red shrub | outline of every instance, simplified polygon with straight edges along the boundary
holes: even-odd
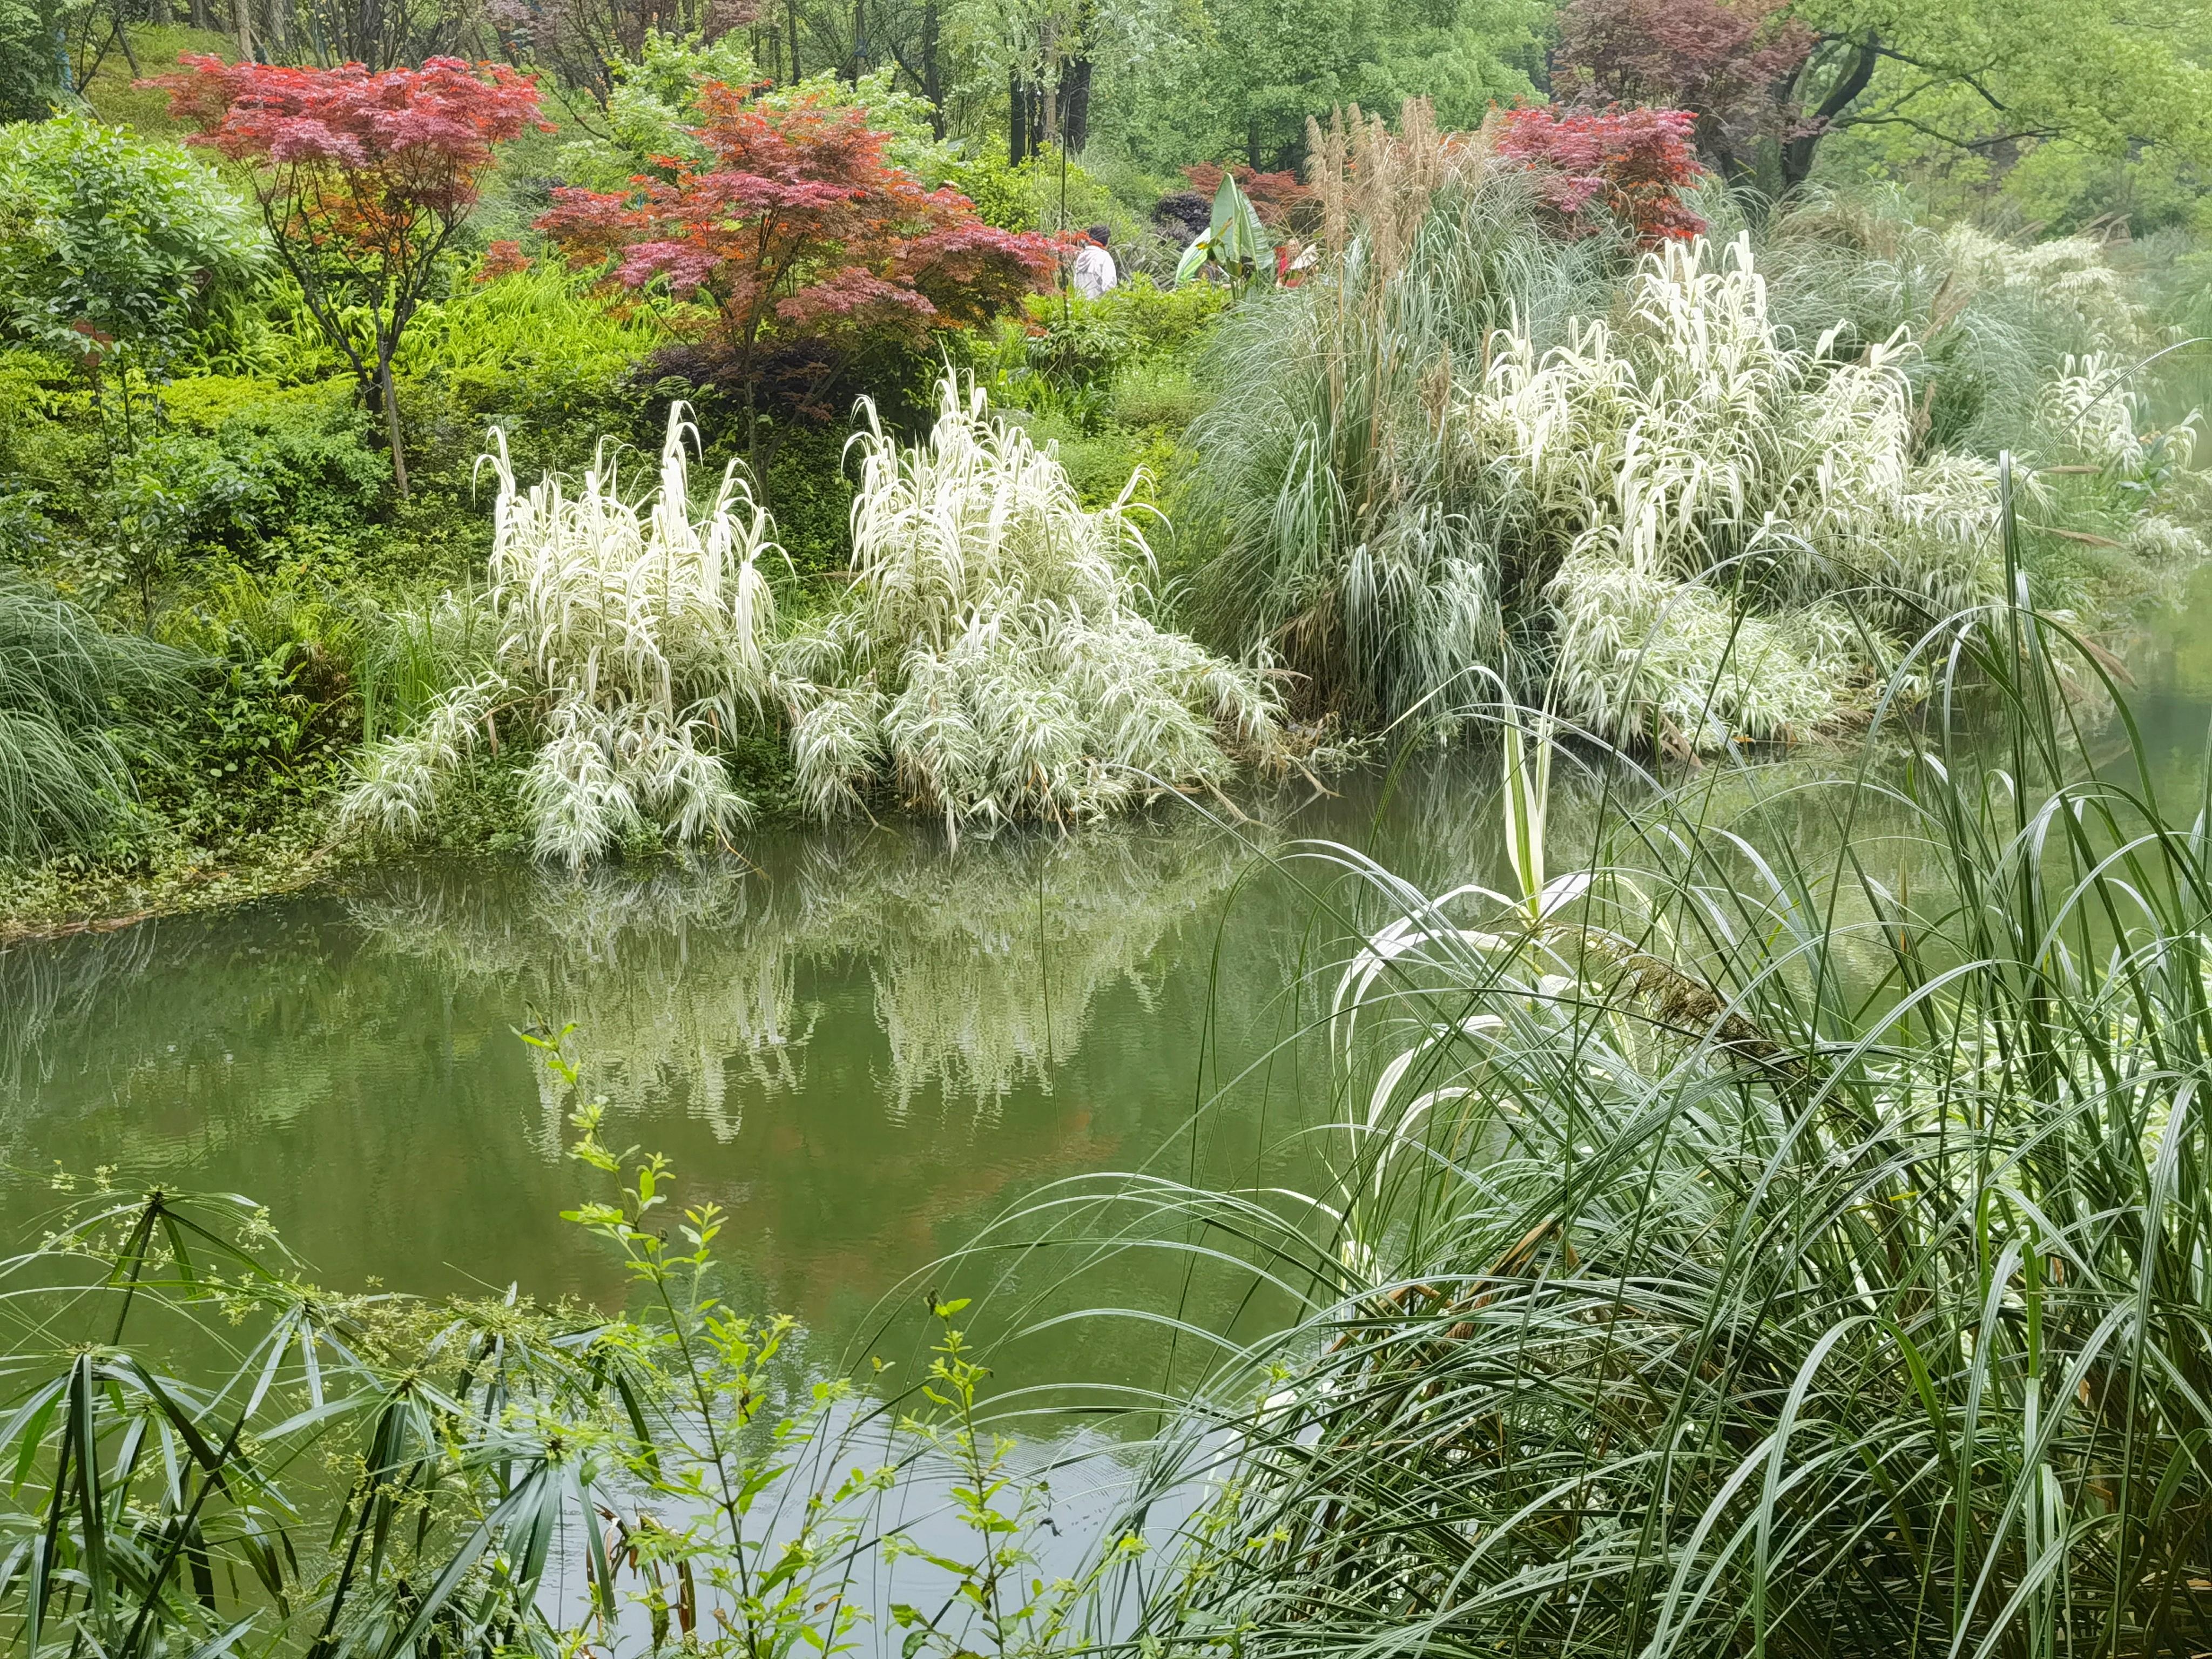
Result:
[[[678,295],[699,298],[713,309],[708,341],[716,380],[741,396],[758,458],[760,388],[769,367],[799,407],[828,413],[823,399],[860,353],[923,344],[934,331],[978,325],[1011,308],[1052,273],[1054,245],[1042,236],[1007,233],[982,222],[966,198],[950,190],[928,191],[884,158],[889,136],[867,126],[863,112],[805,102],[782,111],[757,106],[744,88],[710,84],[700,93],[703,120],[695,131],[710,155],[698,168],[670,160],[671,180],[639,177],[628,194],[556,189],[552,210],[538,222],[574,261],[607,260],[614,280],[635,289],[662,277]]]
[[[1229,169],[1263,224],[1277,231],[1289,227],[1293,216],[1311,200],[1311,191],[1290,170],[1263,173],[1246,164],[1234,164]],[[1200,163],[1182,169],[1193,190],[1204,197],[1209,204],[1218,189],[1224,168],[1213,163]]]
[[[1699,234],[1706,222],[1682,202],[1679,191],[1703,175],[1690,144],[1696,118],[1681,110],[1613,107],[1601,111],[1542,106],[1502,112],[1494,143],[1494,153],[1532,175],[1540,198],[1559,214],[1571,235],[1586,235],[1599,228],[1601,212],[1627,228],[1646,246]]]
[[[471,64],[451,57],[373,74],[358,63],[331,69],[225,62],[213,56],[183,55],[179,72],[139,83],[169,93],[172,116],[199,129],[193,141],[210,146],[246,171],[275,246],[331,343],[346,356],[366,391],[381,391],[400,494],[408,488],[389,368],[405,327],[436,277],[439,260],[472,210],[495,146],[538,125],[538,93],[532,79],[501,64]],[[366,315],[371,337],[362,342],[349,319]]]
[[[518,242],[503,240],[492,241],[487,247],[479,263],[474,279],[478,283],[487,283],[506,276],[518,274],[529,269],[531,263]]]

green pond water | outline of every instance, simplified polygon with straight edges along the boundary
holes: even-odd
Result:
[[[616,1303],[625,1285],[604,1249],[558,1216],[589,1191],[589,1172],[563,1155],[565,1103],[514,1028],[574,1022],[587,1091],[608,1100],[608,1140],[666,1152],[684,1203],[712,1197],[732,1213],[724,1240],[740,1299],[798,1316],[820,1364],[856,1356],[921,1290],[1046,1292],[1059,1267],[1012,1254],[933,1268],[1004,1210],[1064,1176],[1143,1165],[1212,1182],[1310,1182],[1320,1156],[1314,1127],[1338,1115],[1311,1023],[1349,944],[1323,866],[1277,866],[1261,854],[1303,836],[1356,846],[1431,889],[1498,873],[1498,828],[1484,765],[1427,762],[1391,787],[1377,776],[1233,834],[1187,808],[1111,830],[963,846],[913,827],[756,835],[739,859],[574,879],[506,864],[410,863],[358,872],[321,890],[226,912],[0,951],[0,1153],[15,1237],[33,1231],[56,1169],[256,1196],[320,1280],[435,1293],[505,1289]],[[2163,787],[2194,790],[2212,697],[2212,586],[2200,582],[2189,606],[2136,653],[2137,709]],[[1164,1340],[1128,1324],[1079,1320],[1030,1341],[1006,1379],[1158,1383]],[[1085,1304],[1188,1300],[1181,1261],[1155,1254],[1098,1267],[1063,1298]],[[1280,1316],[1260,1306],[1206,1308],[1197,1316],[1231,1330]]]

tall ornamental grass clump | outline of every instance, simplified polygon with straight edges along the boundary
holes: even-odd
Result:
[[[1149,1652],[1232,1640],[1241,1654],[2033,1655],[2193,1653],[2212,1637],[2212,1287],[2203,1261],[2211,1218],[2211,786],[2160,800],[2140,744],[2093,768],[2066,716],[2058,662],[2083,653],[2070,635],[2025,605],[1997,605],[1959,647],[1998,704],[1980,753],[1938,734],[1826,787],[1843,832],[1826,866],[1762,827],[1803,809],[1786,797],[1724,823],[1702,793],[1625,807],[1564,878],[1519,856],[1511,888],[1424,895],[1337,848],[1366,933],[1327,1011],[1346,1102],[1334,1187],[1301,1200],[1194,1194],[1170,1207],[1184,1248],[1254,1247],[1273,1285],[1312,1287],[1297,1328],[1241,1355],[1176,1429],[1162,1486],[1203,1480],[1211,1492],[1139,1632]],[[1158,1224],[1163,1182],[1120,1195]],[[1526,822],[1540,768],[1508,780]]]
[[[1962,456],[1916,457],[1909,387],[1897,362],[1911,343],[1894,338],[1841,360],[1832,332],[1808,346],[1777,328],[1747,237],[1717,250],[1702,241],[1670,244],[1645,258],[1619,325],[1594,319],[1548,353],[1516,326],[1493,335],[1488,368],[1448,416],[1478,483],[1473,503],[1546,579],[1540,603],[1559,708],[1601,736],[1621,740],[1653,731],[1699,750],[1813,727],[1841,711],[1840,687],[1887,666],[1854,611],[1902,634],[1972,607],[1995,592],[1995,467]]]
[[[1258,647],[1304,677],[1309,698],[1369,717],[1399,714],[1479,662],[1499,664],[1507,644],[1502,624],[1531,602],[1529,574],[1503,566],[1490,526],[1468,511],[1468,474],[1457,459],[1447,413],[1461,374],[1481,369],[1492,331],[1515,321],[1544,349],[1564,337],[1573,315],[1602,303],[1609,246],[1548,238],[1527,183],[1439,133],[1416,100],[1395,137],[1376,118],[1312,133],[1323,264],[1303,285],[1249,297],[1222,325],[1199,377],[1212,394],[1189,433],[1198,463],[1183,538],[1210,549],[1195,585],[1197,629],[1218,647],[1243,653]]]
[[[341,808],[342,828],[393,840],[419,836],[434,821],[441,793],[467,760],[506,741],[535,746],[524,790],[539,855],[579,866],[627,839],[655,830],[674,842],[720,842],[750,815],[716,745],[754,722],[766,678],[774,599],[758,562],[775,549],[769,520],[732,465],[703,514],[695,518],[690,501],[686,441],[696,436],[679,404],[672,407],[656,495],[642,507],[626,501],[604,446],[574,495],[556,475],[520,490],[501,434],[489,462],[498,485],[495,541],[485,599],[492,640],[486,671],[436,697],[405,730],[368,746]]]
[[[2001,445],[2025,448],[2050,472],[2021,490],[2038,595],[2080,608],[2134,596],[2197,546],[2158,500],[2178,487],[2170,446],[2152,468],[2085,452],[2082,424],[2051,416],[2054,385],[2094,350],[2112,370],[2147,328],[2094,249],[2075,242],[2021,250],[1984,238],[1900,230],[1835,207],[1788,213],[1765,234],[1665,242],[1638,258],[1606,237],[1561,242],[1477,136],[1439,137],[1413,105],[1396,137],[1371,122],[1314,142],[1325,257],[1311,281],[1245,308],[1226,325],[1208,377],[1218,392],[1194,428],[1197,500],[1221,547],[1198,575],[1200,634],[1224,648],[1274,653],[1316,700],[1373,720],[1450,713],[1476,700],[1475,675],[1486,670],[1609,740],[1709,753],[1738,739],[1788,738],[1863,716],[1905,641],[1996,595],[1994,457]]]
[[[0,572],[0,858],[34,857],[83,844],[109,827],[135,793],[131,750],[151,741],[151,704],[181,690],[185,658],[149,640],[111,635],[88,612],[18,577]]]
[[[1051,444],[1039,447],[1018,425],[989,415],[983,392],[947,374],[939,385],[937,420],[922,441],[907,446],[883,429],[871,404],[856,439],[862,478],[852,512],[854,580],[847,603],[798,629],[776,651],[778,684],[792,715],[791,740],[801,793],[823,816],[860,807],[870,794],[886,791],[913,810],[940,818],[951,836],[1025,819],[1066,824],[1097,817],[1166,790],[1218,790],[1243,760],[1269,761],[1279,749],[1277,701],[1263,678],[1151,621],[1142,580],[1152,561],[1133,500],[1136,477],[1109,507],[1085,509]]]

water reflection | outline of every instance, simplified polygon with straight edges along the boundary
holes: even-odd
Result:
[[[733,1212],[726,1239],[758,1304],[799,1313],[835,1344],[887,1288],[961,1242],[1019,1192],[1060,1174],[1143,1161],[1188,1124],[1200,1056],[1225,1036],[1208,1011],[1218,974],[1231,977],[1229,1040],[1258,1049],[1275,1034],[1237,1035],[1280,979],[1278,926],[1263,907],[1222,919],[1253,844],[1188,812],[1106,834],[1016,838],[947,859],[933,837],[898,832],[757,838],[752,862],[732,860],[570,879],[513,866],[425,863],[362,872],[339,887],[215,915],[0,951],[0,1132],[18,1214],[53,1164],[256,1195],[322,1277],[350,1286],[370,1276],[428,1293],[519,1282],[543,1296],[620,1297],[623,1281],[595,1246],[556,1218],[582,1194],[586,1174],[561,1153],[566,1107],[512,1027],[574,1019],[587,1088],[610,1100],[610,1136],[672,1156],[689,1200],[711,1197]],[[1258,1125],[1224,1134],[1224,1154],[1253,1166],[1262,1139]]]
[[[1246,844],[1193,816],[1133,833],[1024,838],[950,859],[928,837],[883,831],[864,838],[775,840],[757,867],[724,860],[638,875],[613,870],[578,880],[520,869],[456,872],[423,865],[373,873],[348,890],[343,903],[373,951],[425,964],[452,986],[489,986],[552,1024],[575,1020],[586,1089],[617,1105],[642,1105],[684,1085],[690,1109],[725,1143],[740,1135],[745,1102],[800,1091],[826,1004],[800,992],[801,981],[863,969],[889,1058],[876,1079],[887,1120],[902,1125],[925,1097],[969,1106],[970,1124],[996,1124],[1017,1089],[1051,1094],[1056,1066],[1079,1049],[1101,991],[1122,984],[1152,1012],[1160,975],[1152,962],[1166,932],[1212,906],[1253,856]],[[563,1127],[555,1080],[540,1065],[544,1150],[557,1152]]]

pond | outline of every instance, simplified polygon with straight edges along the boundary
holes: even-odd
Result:
[[[1348,934],[1319,904],[1327,870],[1267,858],[1295,836],[1340,840],[1431,886],[1497,876],[1501,851],[1489,769],[1463,758],[1360,779],[1299,806],[1300,789],[1263,830],[1176,807],[1131,827],[963,846],[913,825],[754,835],[739,858],[573,878],[504,864],[415,863],[376,868],[287,899],[0,951],[0,1099],[10,1212],[26,1231],[58,1170],[254,1195],[323,1283],[438,1293],[494,1290],[618,1301],[624,1283],[604,1249],[558,1214],[587,1194],[589,1172],[564,1156],[567,1103],[516,1028],[573,1024],[587,1091],[608,1100],[608,1141],[666,1152],[684,1203],[710,1197],[727,1208],[740,1300],[798,1316],[818,1364],[848,1363],[923,1286],[969,1291],[1009,1272],[1004,1262],[933,1267],[1006,1206],[1062,1176],[1152,1164],[1165,1174],[1236,1184],[1303,1179],[1317,1154],[1310,1129],[1336,1116],[1325,1057],[1304,1040]],[[2138,651],[2138,714],[2166,787],[2195,788],[2212,693],[2212,586],[2200,582],[2188,607]],[[1073,1321],[1028,1346],[1010,1378],[1158,1384],[1158,1343],[1116,1325]],[[1173,1299],[1180,1265],[1162,1256],[1121,1261],[1084,1300]]]

